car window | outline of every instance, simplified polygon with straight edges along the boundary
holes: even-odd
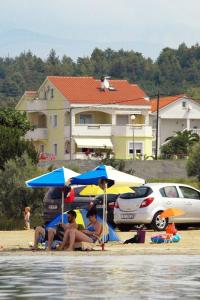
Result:
[[[120,198],[124,199],[141,198],[145,197],[149,195],[153,192],[151,188],[149,187],[142,186],[140,187],[135,187],[133,192],[131,193],[125,193],[120,195]]]
[[[108,203],[116,201],[116,200],[118,196],[117,194],[108,194],[107,197],[107,201]],[[94,201],[95,203],[102,204],[103,202],[104,195],[99,195],[95,197]]]
[[[200,193],[197,191],[191,188],[183,186],[181,186],[179,187],[182,193],[184,198],[195,199],[200,199]]]
[[[47,193],[47,199],[61,199],[62,197],[62,188],[50,188]],[[70,190],[70,188],[66,187],[64,190],[64,197],[68,197],[67,196]]]
[[[164,197],[173,198],[179,198],[178,192],[176,187],[174,186],[168,186],[164,187],[159,190],[161,195]]]
[[[62,195],[62,190],[58,188],[50,188],[47,195],[47,199],[61,199]]]

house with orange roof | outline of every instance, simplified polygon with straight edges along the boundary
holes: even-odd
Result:
[[[95,158],[95,153],[100,151],[105,152],[105,149],[112,149],[117,159],[130,159],[152,155],[152,129],[149,125],[149,112],[151,107],[149,99],[144,92],[138,85],[129,83],[127,80],[112,80],[104,76],[99,80],[92,77],[74,77],[48,76],[37,91],[26,91],[16,106],[17,110],[26,112],[29,121],[35,126],[34,130],[27,133],[26,138],[33,141],[38,152],[42,154],[41,158],[64,160]]]
[[[194,100],[186,95],[182,94],[179,95],[163,97],[160,97],[159,106],[158,131],[158,144],[159,148],[165,142],[168,137],[175,135],[177,131],[190,130],[200,135],[200,101]],[[155,150],[155,136],[156,132],[157,110],[157,99],[151,99],[150,101],[151,105],[150,124],[152,126],[154,138],[153,145],[153,153]]]

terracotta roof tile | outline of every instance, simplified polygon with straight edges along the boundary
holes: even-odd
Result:
[[[34,96],[38,95],[38,92],[36,91],[25,91],[25,95],[28,96]]]
[[[137,85],[130,84],[127,80],[109,80],[110,84],[117,90],[111,91],[107,89],[104,91],[100,91],[100,85],[101,81],[93,78],[94,77],[72,77],[52,76],[48,76],[48,78],[53,84],[71,103],[76,104],[112,104],[133,105],[150,105],[149,101],[145,99],[146,95],[144,91]]]
[[[183,94],[181,94],[179,95],[172,96],[160,97],[159,107],[160,109],[166,106],[171,103],[172,103],[181,98],[187,95]],[[153,112],[157,111],[157,98],[155,98],[150,100],[151,108],[151,112]]]

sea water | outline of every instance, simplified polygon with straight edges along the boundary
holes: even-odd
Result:
[[[0,299],[29,299],[120,299],[200,299],[200,256],[174,255],[169,256],[163,255],[136,255],[118,256],[116,255],[70,256],[40,255],[34,256],[0,256]]]

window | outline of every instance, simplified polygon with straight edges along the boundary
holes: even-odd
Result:
[[[179,198],[178,192],[176,187],[174,186],[167,186],[165,187],[160,189],[160,192],[163,197],[172,198]]]
[[[54,98],[54,89],[52,87],[50,91],[51,91],[51,98]]]
[[[181,186],[179,187],[182,193],[184,198],[193,199],[200,199],[200,195],[199,192],[191,188],[183,186]]]
[[[50,121],[52,125],[53,128],[56,128],[57,126],[57,115],[54,115],[50,116]]]
[[[140,142],[134,142],[134,153],[137,157],[137,155],[142,155],[143,153],[143,144]],[[129,142],[129,154],[133,154],[133,142]]]
[[[44,153],[42,152],[45,152],[45,149],[44,144],[40,144],[40,148],[39,146],[40,152]]]
[[[120,195],[120,198],[124,199],[141,198],[149,196],[153,191],[152,190],[150,187],[146,187],[143,186],[139,187],[134,187],[134,191],[129,193],[124,193]]]
[[[47,100],[47,93],[48,92],[44,91],[44,100]]]
[[[186,101],[182,101],[182,108],[186,108],[186,103],[187,105]]]
[[[57,154],[57,144],[53,144],[53,152],[56,156]]]
[[[119,125],[125,125],[129,124],[129,116],[127,115],[117,115],[116,118],[116,124]]]
[[[92,124],[92,115],[90,114],[80,114],[80,124]]]

